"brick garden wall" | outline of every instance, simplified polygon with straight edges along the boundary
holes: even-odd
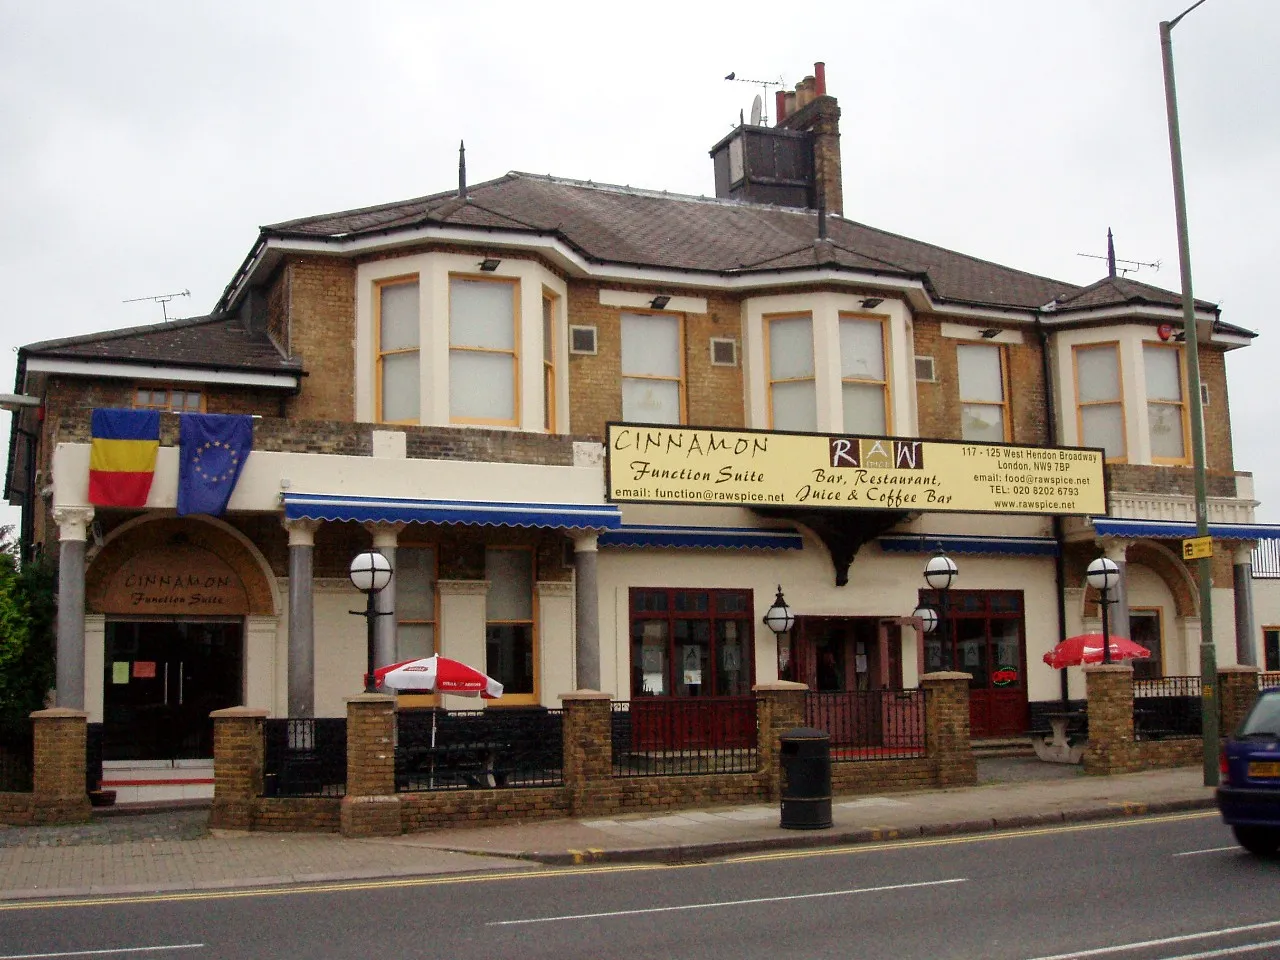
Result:
[[[262,793],[262,711],[237,708],[215,712],[215,796],[211,821],[215,826],[271,831],[341,832],[349,836],[391,835],[448,826],[482,825],[496,822],[666,811],[713,805],[754,804],[780,796],[779,737],[785,731],[802,725],[805,686],[778,681],[757,688],[758,727],[762,732],[756,772],[648,777],[614,777],[610,733],[611,702],[608,695],[587,690],[564,696],[564,786],[411,792],[395,793],[389,746],[393,739],[392,697],[366,694],[349,700],[347,795],[343,798],[263,798]],[[974,783],[976,778],[968,737],[967,673],[926,675],[928,755],[920,759],[833,763],[833,792],[844,794],[877,793]]]

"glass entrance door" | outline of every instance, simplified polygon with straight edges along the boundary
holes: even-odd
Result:
[[[103,753],[104,760],[167,760],[211,757],[213,750],[211,711],[240,704],[242,697],[242,625],[238,621],[113,621],[106,624]]]

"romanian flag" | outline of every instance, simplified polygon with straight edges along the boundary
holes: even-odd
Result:
[[[113,507],[140,507],[145,505],[153,479],[159,444],[160,413],[154,410],[94,409],[92,413],[92,438],[89,480],[89,500],[93,505]]]

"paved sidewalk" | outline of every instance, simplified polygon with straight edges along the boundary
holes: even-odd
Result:
[[[833,828],[822,830],[781,829],[778,804],[706,808],[669,814],[520,823],[471,828],[451,828],[376,840],[345,839],[335,835],[251,833],[207,830],[205,809],[97,819],[89,825],[57,828],[0,828],[0,899],[188,890],[528,868],[530,861],[547,864],[638,861],[685,862],[754,850],[838,844],[1007,829],[1213,807],[1213,796],[1198,767],[1109,777],[1084,777],[1067,768],[1041,772],[1054,779],[1026,779],[1033,766],[986,762],[979,787],[848,798],[833,801]]]

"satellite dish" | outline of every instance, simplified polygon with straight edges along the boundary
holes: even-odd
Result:
[[[762,113],[762,101],[761,97],[758,93],[754,99],[751,109],[750,120],[751,125],[756,126],[760,125]]]

